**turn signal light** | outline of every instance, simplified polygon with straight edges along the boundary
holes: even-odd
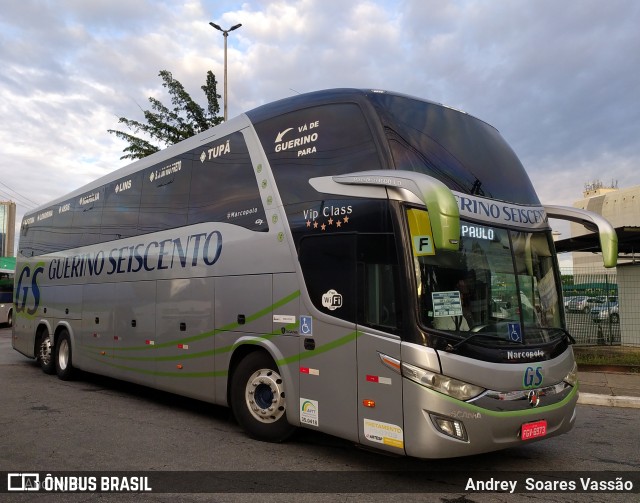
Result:
[[[375,406],[376,405],[374,400],[366,399],[364,399],[362,403],[363,403],[363,406],[371,408],[374,408]]]

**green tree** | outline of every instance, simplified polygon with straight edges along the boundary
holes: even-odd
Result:
[[[195,135],[223,122],[224,118],[219,115],[220,109],[218,102],[220,96],[217,92],[217,82],[213,73],[208,71],[206,77],[206,84],[200,87],[204,91],[208,104],[206,110],[194,101],[181,83],[167,70],[162,70],[159,74],[171,98],[171,104],[173,108],[169,108],[156,98],[150,97],[151,109],[142,110],[147,123],[120,117],[118,123],[125,124],[130,132],[110,129],[107,131],[130,144],[122,150],[125,154],[120,159],[140,159],[158,151],[162,148],[176,143]],[[135,135],[143,132],[150,139],[145,139]]]

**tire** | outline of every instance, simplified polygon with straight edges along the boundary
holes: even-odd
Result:
[[[70,380],[73,378],[75,371],[72,364],[72,350],[70,336],[67,330],[63,329],[59,334],[56,341],[54,355],[56,374],[62,380]]]
[[[610,316],[610,321],[612,324],[616,324],[619,323],[620,320],[619,315],[618,313],[612,313]]]
[[[249,354],[240,361],[232,376],[230,398],[233,413],[241,427],[254,439],[271,442],[282,442],[295,431],[295,427],[287,423],[285,404],[285,386],[282,378],[277,371],[277,367],[270,356],[261,350]]]
[[[56,368],[53,356],[53,351],[51,337],[47,329],[45,328],[38,337],[38,342],[36,346],[36,359],[42,370],[46,374],[52,375],[56,372]]]
[[[590,312],[591,308],[587,306],[584,307],[582,312],[586,314],[588,314]]]

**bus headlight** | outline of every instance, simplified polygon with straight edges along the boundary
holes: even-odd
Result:
[[[486,390],[481,387],[455,379],[420,368],[410,364],[402,362],[401,367],[403,376],[417,383],[434,390],[460,400],[468,400],[482,393]]]
[[[576,362],[575,361],[572,370],[567,374],[563,380],[565,382],[569,384],[570,385],[575,387],[578,381],[578,367]]]

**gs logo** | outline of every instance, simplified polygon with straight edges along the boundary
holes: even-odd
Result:
[[[22,270],[19,277],[15,294],[16,313],[26,312],[29,315],[34,315],[38,308],[40,301],[40,290],[38,284],[38,278],[40,274],[44,272],[44,263],[37,263],[32,273],[31,266],[27,265]],[[33,305],[27,308],[27,304],[30,291],[33,296]]]
[[[539,366],[534,368],[532,367],[527,367],[524,374],[523,379],[523,387],[526,389],[537,387],[541,385],[543,381],[542,368],[543,367]]]

